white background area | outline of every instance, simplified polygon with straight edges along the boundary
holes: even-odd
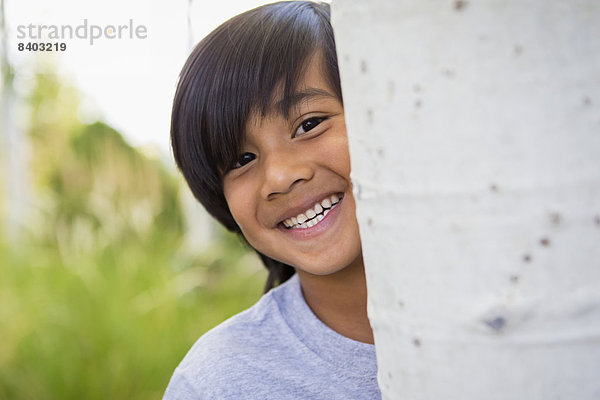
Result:
[[[19,52],[17,48],[18,42],[39,41],[17,38],[17,25],[71,25],[75,28],[87,19],[89,25],[126,25],[132,18],[134,26],[145,25],[147,32],[147,39],[130,39],[128,35],[121,39],[99,39],[91,46],[88,39],[53,39],[48,41],[67,43],[67,51],[61,52],[43,53],[44,58],[53,58],[63,79],[78,89],[84,95],[80,118],[85,122],[92,122],[98,119],[104,120],[123,134],[130,143],[161,158],[170,158],[169,135],[171,105],[179,73],[193,45],[218,25],[236,14],[269,2],[256,0],[212,1],[193,0],[153,1],[129,0],[80,1],[70,0],[5,0],[5,5],[9,56],[17,74],[15,84],[19,93],[26,93],[33,83],[33,70],[34,58],[41,56],[39,52]],[[191,30],[188,23],[188,15],[191,22]]]

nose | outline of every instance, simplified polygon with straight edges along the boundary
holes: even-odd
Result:
[[[295,186],[304,181],[309,181],[314,175],[314,169],[309,161],[296,152],[284,150],[280,148],[276,151],[273,151],[263,156],[262,164],[263,174],[263,179],[261,191],[262,197],[268,200],[275,198],[277,195],[287,193]]]

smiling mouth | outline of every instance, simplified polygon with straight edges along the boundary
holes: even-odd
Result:
[[[329,196],[316,203],[313,207],[295,216],[282,221],[282,223],[288,230],[295,229],[307,229],[317,224],[324,219],[327,214],[334,208],[335,208],[343,197],[343,193],[337,193]]]

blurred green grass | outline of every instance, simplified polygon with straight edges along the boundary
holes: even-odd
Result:
[[[178,258],[175,246],[158,243],[126,243],[116,244],[65,260],[56,248],[25,245],[15,249],[0,247],[0,328],[0,399],[156,399],[160,398],[176,365],[199,335],[257,300],[265,276],[257,270],[243,248],[231,239],[221,239],[201,257],[186,260]]]
[[[158,160],[148,158],[127,144],[120,134],[104,123],[83,124],[76,118],[79,101],[76,91],[60,82],[54,74],[40,73],[28,101],[31,124],[27,133],[32,151],[30,170],[34,185],[33,218],[18,238],[0,237],[0,400],[41,399],[160,399],[175,367],[200,335],[227,318],[248,307],[259,299],[266,275],[256,258],[235,237],[223,231],[200,252],[191,251],[186,244],[186,219],[180,204],[181,181]]]

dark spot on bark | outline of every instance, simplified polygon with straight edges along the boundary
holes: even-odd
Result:
[[[550,222],[555,226],[560,226],[562,219],[561,215],[558,213],[551,213],[549,214]]]
[[[493,330],[496,331],[501,331],[506,325],[506,321],[504,317],[500,316],[497,317],[489,320],[484,320],[484,323]]]
[[[367,223],[368,226],[372,226],[373,221],[372,220],[371,218],[368,218]]]
[[[367,109],[367,120],[369,124],[372,124],[373,122],[373,110],[369,109]]]
[[[490,190],[495,193],[497,193],[499,190],[498,186],[495,184],[491,184],[490,186]]]
[[[385,153],[383,148],[378,148],[377,150],[377,154],[382,157],[382,155],[383,157]]]
[[[388,372],[388,378],[392,378],[392,373],[390,372]]]
[[[545,237],[540,239],[540,244],[545,247],[548,247],[550,244],[550,240],[547,238]]]
[[[422,101],[420,99],[416,99],[414,105],[416,109],[419,109],[422,105]]]
[[[519,276],[517,275],[512,275],[510,278],[510,282],[515,284],[519,282]]]
[[[350,56],[347,54],[345,56],[344,54],[344,59],[347,63],[348,62],[350,61]]]
[[[513,50],[515,55],[519,56],[520,55],[523,53],[523,48],[522,46],[517,44],[518,45],[515,45]]]
[[[356,198],[359,199],[361,198],[361,192],[360,185],[356,184],[354,184],[353,187]]]
[[[463,0],[459,0],[454,2],[454,9],[457,11],[463,11],[468,5],[469,4],[468,1]]]
[[[398,301],[397,305],[398,305],[399,308],[403,308],[404,307],[404,303],[402,301]]]
[[[420,85],[416,84],[413,87],[413,91],[416,93],[420,93],[422,91],[422,87]]]
[[[415,347],[419,347],[421,346],[421,342],[420,339],[416,338],[414,340],[413,338],[413,343]]]
[[[600,215],[596,215],[598,216],[595,216],[594,221],[596,225],[600,226]]]
[[[455,77],[455,72],[453,70],[449,69],[443,69],[442,71],[443,75],[450,79]]]
[[[584,106],[588,107],[591,106],[592,102],[590,98],[588,97],[584,97],[583,102]]]
[[[368,66],[366,60],[362,59],[364,60],[361,60],[360,69],[362,73],[366,73],[368,69]]]
[[[531,262],[532,258],[529,254],[525,254],[523,257],[523,261],[527,263]]]

